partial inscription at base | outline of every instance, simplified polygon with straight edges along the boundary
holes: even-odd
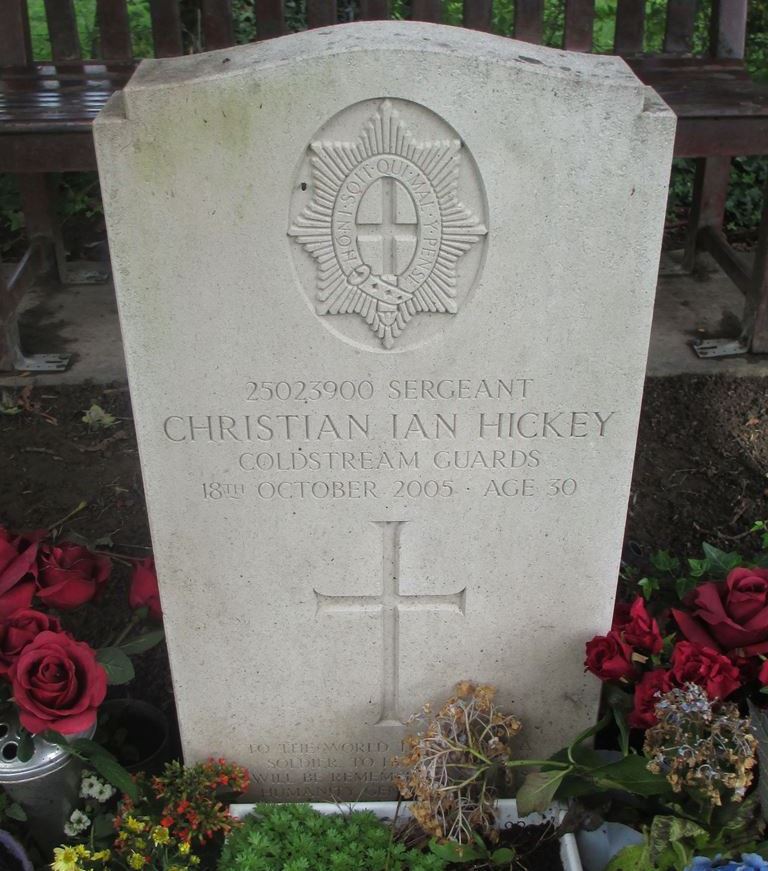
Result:
[[[319,140],[310,145],[311,182],[300,181],[295,199],[306,190],[310,200],[292,220],[288,233],[316,260],[314,282],[316,310],[321,315],[350,315],[362,318],[384,348],[391,349],[411,319],[418,314],[455,314],[458,310],[462,287],[473,281],[476,269],[459,276],[458,264],[467,252],[483,240],[487,232],[484,220],[460,199],[460,183],[466,175],[478,201],[479,177],[462,141],[449,130],[435,130],[434,114],[411,103],[402,105],[421,112],[425,133],[413,131],[394,105],[402,101],[371,101],[368,117],[360,130],[359,107],[351,107],[347,141]]]

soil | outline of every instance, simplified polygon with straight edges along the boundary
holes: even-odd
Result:
[[[697,555],[704,540],[724,549],[749,553],[759,546],[758,538],[748,532],[753,521],[768,518],[768,378],[679,377],[647,380],[624,547],[624,561],[646,568],[651,553],[664,548],[678,556]],[[93,547],[123,557],[142,557],[152,552],[128,393],[124,384],[107,387],[38,388],[4,392],[0,410],[17,407],[17,414],[0,413],[0,455],[3,459],[0,495],[0,524],[19,531],[54,527],[63,529],[63,537],[79,536]],[[124,561],[115,560],[112,579],[99,603],[86,606],[74,616],[77,635],[99,645],[118,634],[129,617],[127,591],[130,568]],[[126,688],[113,688],[114,695],[130,695],[151,702],[173,717],[173,698],[165,648],[161,646],[135,659],[138,677]],[[116,418],[113,426],[89,428],[81,417],[94,403]]]

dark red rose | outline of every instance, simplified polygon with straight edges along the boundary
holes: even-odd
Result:
[[[671,656],[671,673],[676,685],[681,687],[690,682],[701,686],[712,700],[725,698],[741,686],[739,669],[725,656],[714,649],[683,640],[676,644]]]
[[[646,729],[656,724],[657,720],[655,709],[660,695],[669,691],[674,685],[672,676],[667,669],[656,669],[645,673],[635,687],[634,702],[634,708],[628,718],[628,724],[633,728]]]
[[[75,641],[66,633],[43,631],[23,649],[9,671],[14,700],[18,708],[21,724],[33,734],[49,729],[69,734],[86,730],[95,723],[97,710],[106,695],[107,677],[105,670],[97,661],[95,653],[87,643]]]
[[[129,603],[132,610],[144,607],[148,608],[150,619],[162,621],[162,613],[160,601],[157,577],[153,558],[149,558],[137,563],[133,571],[129,594]]]
[[[0,622],[0,675],[6,675],[21,652],[41,632],[46,631],[61,632],[61,625],[57,618],[33,609],[22,609]]]
[[[41,550],[40,567],[37,585],[37,595],[46,605],[64,610],[71,610],[88,602],[94,598],[111,573],[111,562],[107,557],[91,553],[87,548],[67,542],[61,544],[44,546]]]
[[[713,582],[702,584],[694,590],[692,600],[692,614],[678,610],[672,611],[683,635],[690,641],[739,656],[751,656],[768,652],[768,570],[757,568],[736,568],[731,571],[724,583]]]
[[[615,603],[611,628],[614,629],[622,627],[630,620],[630,613],[631,609],[629,603],[617,600]]]
[[[758,675],[758,679],[761,684],[768,687],[768,660],[763,662]]]
[[[11,534],[8,530],[0,527],[0,617],[8,616],[18,609],[29,607],[34,596],[37,568],[38,542],[28,537]]]
[[[607,636],[596,636],[586,644],[586,653],[585,668],[604,681],[617,680],[633,680],[636,676],[635,668],[632,662],[632,648],[624,641],[616,630],[612,630]]]
[[[656,654],[660,652],[663,646],[663,641],[657,621],[649,615],[643,598],[639,596],[633,603],[629,612],[629,619],[623,626],[617,627],[622,633],[624,640],[635,649],[650,654]]]

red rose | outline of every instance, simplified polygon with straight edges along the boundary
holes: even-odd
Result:
[[[768,660],[763,662],[759,672],[758,678],[759,682],[763,685],[768,685]]]
[[[162,616],[157,577],[153,558],[149,558],[137,563],[133,571],[129,594],[129,603],[132,610],[144,607],[148,608],[149,615],[153,620],[162,621]]]
[[[41,551],[40,569],[37,585],[37,595],[47,606],[68,610],[74,609],[93,599],[110,575],[111,563],[107,557],[91,553],[87,548],[72,543],[64,542],[62,544],[45,546]]]
[[[635,688],[634,701],[634,708],[628,718],[628,724],[633,728],[646,729],[656,724],[657,720],[655,709],[660,695],[669,691],[674,685],[670,672],[664,669],[656,669],[644,674]]]
[[[46,631],[61,632],[61,626],[59,620],[54,617],[33,609],[23,609],[16,612],[10,617],[0,621],[0,675],[6,674],[21,652],[41,632]]]
[[[24,536],[14,536],[7,530],[0,526],[0,617],[8,616],[18,609],[29,607],[33,598],[37,573],[38,542]]]
[[[649,616],[643,597],[637,597],[629,612],[629,620],[623,626],[617,627],[622,633],[625,641],[634,648],[652,654],[656,654],[660,652],[663,646],[663,641],[657,621]]]
[[[87,643],[75,641],[66,633],[43,631],[24,648],[9,671],[14,700],[18,708],[21,724],[33,734],[52,729],[67,735],[86,730],[95,723],[98,707],[106,696],[107,676],[103,667],[97,662],[95,653]]]
[[[586,644],[586,654],[585,667],[603,681],[618,680],[632,680],[635,676],[635,670],[632,660],[632,649],[621,637],[618,631],[613,630],[606,636],[597,636]]]
[[[768,570],[757,568],[736,568],[731,571],[724,583],[713,582],[702,584],[694,590],[692,601],[693,615],[673,609],[674,616],[683,635],[690,641],[726,652],[738,651],[738,655],[750,656],[768,652]]]
[[[741,686],[739,669],[724,655],[711,648],[685,641],[681,641],[676,644],[671,656],[671,673],[676,685],[682,686],[689,682],[700,685],[711,699],[725,698]]]

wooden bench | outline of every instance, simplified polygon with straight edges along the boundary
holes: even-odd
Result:
[[[24,286],[45,261],[58,266],[60,278],[65,278],[66,266],[55,211],[51,173],[96,169],[90,124],[111,93],[125,83],[135,68],[125,0],[97,0],[99,58],[83,60],[72,0],[45,0],[53,62],[37,63],[32,56],[26,0],[0,0],[0,171],[17,173],[31,248],[6,288],[0,284],[0,321],[7,325],[0,333],[0,367],[28,367],[36,362],[20,354],[14,312]],[[713,0],[709,50],[706,57],[691,56],[695,21],[695,0],[668,0],[663,54],[644,56],[644,0],[618,0],[614,51],[626,58],[643,82],[655,87],[680,118],[674,154],[698,159],[694,201],[684,266],[691,270],[697,251],[709,250],[747,297],[742,337],[735,345],[704,347],[702,352],[741,351],[768,352],[768,207],[764,215],[755,263],[751,272],[725,241],[722,229],[731,156],[768,153],[768,88],[751,82],[743,61],[748,0]],[[178,0],[150,0],[154,48],[157,58],[182,54],[184,47]],[[199,0],[201,47],[205,51],[235,44],[230,0]],[[594,0],[565,0],[563,48],[589,52],[593,46]],[[515,0],[514,36],[530,42],[542,42],[544,0]],[[274,38],[287,32],[281,0],[253,0],[259,38]],[[492,0],[464,0],[463,26],[488,31],[492,25]],[[306,0],[307,26],[311,28],[337,23],[336,0]],[[411,18],[439,22],[443,4],[437,0],[411,0]],[[388,0],[360,0],[360,18],[370,20],[390,17]]]

